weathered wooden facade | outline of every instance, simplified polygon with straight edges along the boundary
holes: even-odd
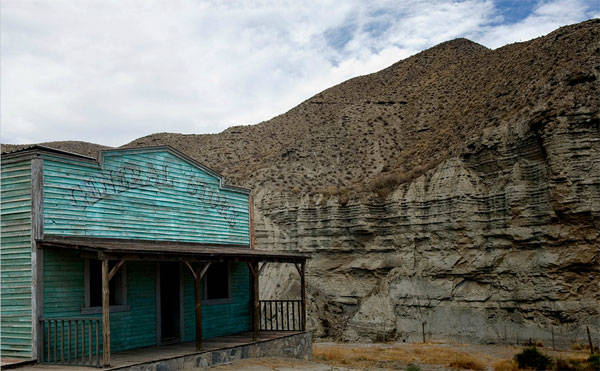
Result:
[[[299,253],[263,251],[254,248],[251,191],[226,185],[219,174],[170,147],[154,147],[103,151],[97,159],[40,146],[35,146],[2,155],[1,329],[1,356],[27,358],[43,362],[109,366],[110,353],[168,343],[195,341],[197,350],[201,348],[203,339],[251,331],[257,336],[260,330],[287,330],[303,330],[305,325],[304,268],[307,257]],[[301,299],[286,301],[259,301],[259,284],[260,269],[268,262],[295,263],[301,279]]]

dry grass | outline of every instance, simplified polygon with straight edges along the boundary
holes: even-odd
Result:
[[[495,362],[493,365],[493,370],[496,371],[517,371],[519,370],[518,365],[514,360],[502,360]]]
[[[447,365],[453,368],[458,368],[462,369],[475,370],[482,371],[486,369],[486,366],[480,361],[466,354],[457,354],[454,359]]]
[[[513,360],[514,355],[522,351],[523,347],[516,346],[453,344],[443,343],[397,344],[351,344],[317,343],[313,346],[314,361],[324,362],[334,366],[356,367],[363,369],[383,368],[390,369],[404,368],[411,363],[456,369],[473,370],[518,371],[518,364]],[[582,351],[553,350],[548,349],[544,352],[556,359],[565,359],[573,364],[584,363],[588,356],[588,352]]]
[[[410,363],[417,363],[435,365],[441,365],[456,368],[474,370],[486,370],[486,364],[490,364],[491,358],[481,353],[474,353],[470,354],[434,344],[409,344],[401,346],[380,346],[358,347],[321,346],[314,347],[313,354],[314,358],[331,364],[364,368],[381,367],[395,367],[404,366]]]

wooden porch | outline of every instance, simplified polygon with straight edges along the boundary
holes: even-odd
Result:
[[[310,338],[310,333],[299,331],[262,331],[255,340],[253,332],[247,332],[204,340],[202,350],[197,351],[195,342],[191,342],[143,348],[114,353],[111,357],[111,366],[105,370],[122,370],[138,366],[169,362],[181,364],[188,362],[190,368],[199,368],[224,363],[233,360],[270,354],[264,351],[256,351],[253,346],[267,347],[278,341],[287,341],[286,347],[290,349],[289,342],[299,337]],[[17,368],[21,370],[40,371],[65,369],[65,365],[35,364]],[[93,369],[88,366],[74,366],[68,366],[69,371],[89,371]],[[281,356],[296,356],[293,354],[281,354]],[[199,360],[207,360],[208,364],[199,362]],[[305,349],[312,344],[304,344]],[[166,369],[171,369],[168,365]]]
[[[89,238],[82,239],[58,236],[47,236],[42,240],[36,242],[44,249],[52,248],[71,249],[78,250],[81,255],[95,258],[101,261],[102,301],[102,317],[89,317],[41,318],[39,322],[38,361],[47,364],[102,367],[113,369],[126,360],[118,358],[117,354],[137,354],[138,350],[111,354],[111,334],[109,302],[110,290],[110,281],[128,261],[178,262],[187,267],[194,280],[195,314],[195,338],[194,349],[189,349],[191,343],[155,348],[159,349],[173,349],[185,356],[186,352],[193,350],[197,353],[203,353],[214,347],[218,348],[228,342],[243,344],[250,344],[268,340],[281,333],[303,333],[306,329],[306,292],[305,273],[306,255],[298,253],[263,251],[252,248],[218,247],[208,247],[202,244],[147,241],[117,240]],[[210,340],[203,340],[202,318],[201,282],[210,265],[219,262],[231,262],[246,263],[250,276],[250,293],[251,325],[252,331],[239,336],[214,338]],[[301,286],[300,298],[295,300],[259,300],[259,280],[261,272],[270,263],[283,263],[294,264],[298,272]],[[117,262],[111,269],[109,261]]]

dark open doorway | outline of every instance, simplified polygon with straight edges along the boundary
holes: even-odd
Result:
[[[180,338],[180,282],[179,263],[164,262],[166,263],[160,263],[160,293],[161,343],[171,343],[178,342]]]

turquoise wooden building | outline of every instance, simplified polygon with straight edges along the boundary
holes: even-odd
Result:
[[[1,202],[1,356],[36,360],[42,362],[91,364],[109,366],[111,352],[195,340],[197,349],[201,348],[203,339],[230,334],[268,329],[265,303],[259,302],[258,281],[262,262],[296,263],[302,282],[302,300],[292,304],[292,329],[304,329],[305,316],[304,281],[305,255],[299,254],[256,250],[253,245],[253,221],[250,190],[224,184],[223,177],[214,171],[170,147],[153,147],[102,151],[97,159],[41,146],[34,146],[2,155]]]

